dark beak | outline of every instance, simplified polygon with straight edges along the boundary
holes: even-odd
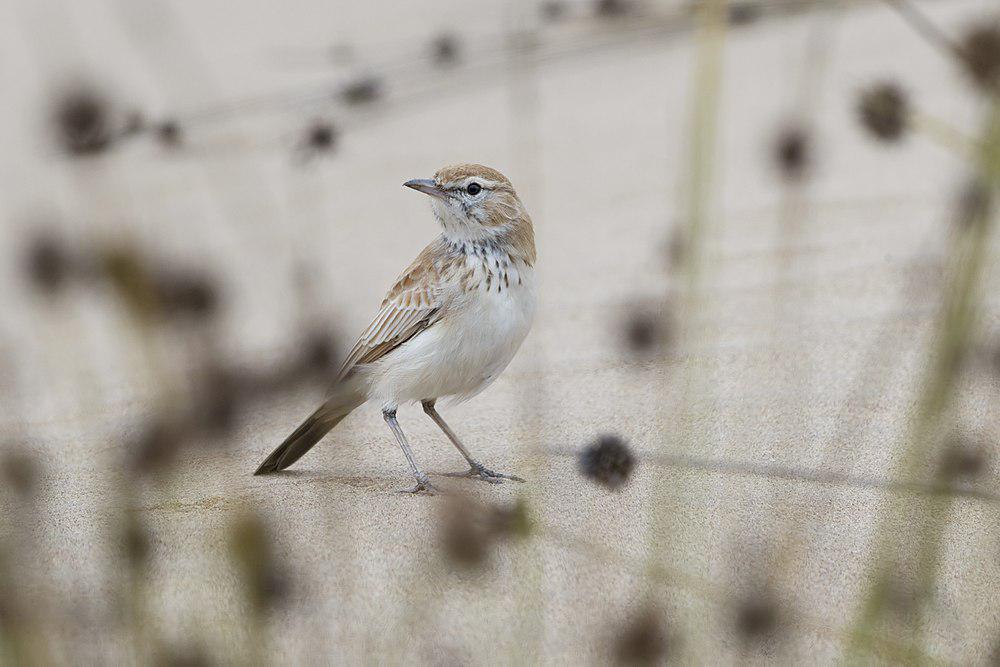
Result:
[[[413,179],[402,184],[405,186],[443,200],[448,196],[447,192],[438,187],[433,179]]]

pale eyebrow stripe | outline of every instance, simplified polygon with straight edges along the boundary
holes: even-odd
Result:
[[[481,178],[475,176],[471,176],[459,181],[450,181],[442,186],[446,188],[464,187],[469,183],[475,181],[485,188],[495,189],[501,182]]]

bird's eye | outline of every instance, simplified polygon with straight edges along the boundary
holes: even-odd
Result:
[[[482,189],[481,185],[475,182],[473,182],[468,184],[466,189],[469,194],[474,196],[480,193]]]

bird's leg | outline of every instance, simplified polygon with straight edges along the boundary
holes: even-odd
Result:
[[[504,479],[522,482],[526,481],[517,476],[494,472],[488,469],[473,459],[468,451],[436,410],[434,400],[423,400],[422,405],[425,412],[437,425],[460,452],[470,465],[470,470],[463,473],[446,473],[447,476],[458,477],[467,477],[478,478],[491,483],[498,484]]]
[[[393,432],[402,450],[408,461],[417,484],[412,488],[403,490],[403,492],[414,493],[418,493],[422,492],[432,495],[440,491],[430,483],[429,477],[425,473],[421,471],[417,465],[408,442],[396,418],[396,409],[383,409],[383,417]]]

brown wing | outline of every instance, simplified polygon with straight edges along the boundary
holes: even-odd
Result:
[[[338,375],[339,380],[350,374],[356,365],[370,363],[378,360],[439,320],[444,306],[441,262],[436,260],[441,250],[436,242],[424,250],[400,277],[385,297],[378,312],[369,326],[360,337],[348,355]]]

